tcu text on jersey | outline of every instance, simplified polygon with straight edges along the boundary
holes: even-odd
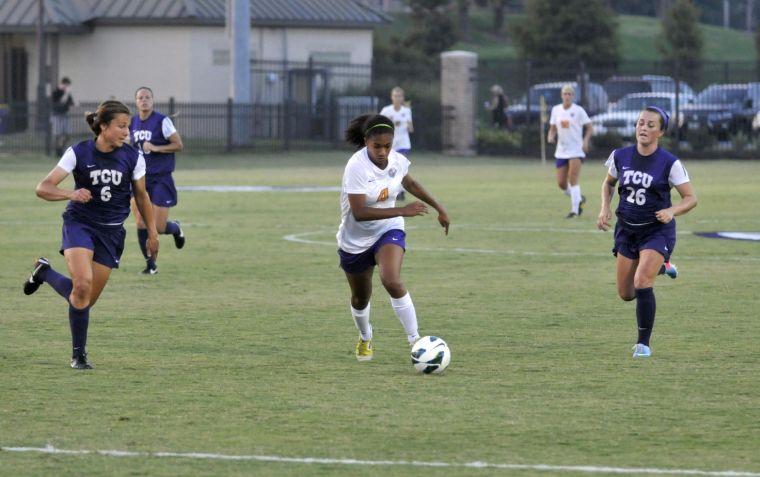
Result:
[[[146,141],[151,141],[152,137],[152,132],[149,130],[137,130],[133,132],[134,140],[135,142]]]
[[[653,180],[653,176],[650,175],[644,172],[632,170],[623,170],[623,185],[633,184],[636,185],[641,185],[645,188],[649,188]]]
[[[92,170],[89,175],[92,180],[92,185],[98,185],[102,182],[104,184],[109,184],[120,185],[122,180],[122,171],[105,169],[103,170]]]

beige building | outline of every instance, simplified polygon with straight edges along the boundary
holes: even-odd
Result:
[[[76,99],[82,102],[99,101],[107,98],[130,99],[138,85],[152,86],[158,101],[166,101],[170,96],[178,100],[199,103],[225,102],[229,96],[230,53],[229,40],[225,26],[225,0],[150,0],[137,2],[113,0],[44,0],[48,80],[53,86],[62,75],[71,78]],[[388,17],[356,0],[251,0],[251,54],[253,65],[262,62],[321,62],[371,65],[373,27],[390,21]],[[2,0],[0,7],[0,103],[35,101],[38,81],[38,53],[35,34],[38,0]],[[267,82],[254,73],[252,88],[255,102],[271,102],[281,78],[269,76]]]

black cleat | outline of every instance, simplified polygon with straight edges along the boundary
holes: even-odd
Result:
[[[88,360],[86,351],[82,353],[78,353],[73,356],[71,362],[71,368],[76,369],[84,370],[85,369],[93,369],[92,363]]]
[[[566,219],[571,219],[575,218],[579,216],[580,215],[573,212],[569,212],[566,217]]]
[[[140,273],[148,275],[154,275],[158,273],[157,266],[155,262],[151,260],[146,260],[146,268]]]
[[[175,221],[175,222],[180,229],[178,233],[177,234],[173,234],[175,245],[177,249],[181,249],[184,247],[185,243],[185,237],[180,225],[180,221]]]
[[[36,292],[43,282],[39,275],[45,270],[50,269],[49,261],[44,257],[40,257],[35,263],[35,267],[28,280],[24,282],[23,290],[26,295],[30,295]]]
[[[586,202],[586,198],[585,195],[582,195],[581,201],[579,204],[578,210],[578,214],[576,215],[580,216],[583,212],[583,207]]]

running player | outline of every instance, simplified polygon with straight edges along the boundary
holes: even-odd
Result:
[[[409,161],[393,149],[394,122],[382,115],[364,115],[353,119],[346,130],[346,141],[360,148],[348,161],[342,180],[341,205],[342,215],[337,237],[340,265],[345,272],[351,291],[351,312],[360,335],[356,348],[356,358],[360,361],[367,361],[373,358],[372,327],[370,323],[370,299],[372,291],[372,279],[375,265],[379,265],[381,282],[389,294],[393,310],[404,327],[410,345],[419,338],[416,313],[411,297],[400,277],[405,247],[404,218],[428,214],[428,207],[420,201],[414,201],[403,207],[396,207],[396,194],[403,188],[438,211],[438,221],[448,235],[450,221],[445,208],[430,195],[423,186],[408,174]]]
[[[547,143],[558,143],[555,151],[557,184],[562,191],[571,198],[571,210],[566,217],[573,218],[582,214],[586,198],[582,195],[579,180],[582,163],[586,153],[589,149],[589,142],[594,129],[585,110],[580,106],[574,103],[575,91],[571,85],[567,84],[561,88],[562,104],[556,105],[552,108]]]
[[[135,200],[147,224],[147,250],[153,258],[157,257],[159,244],[149,197],[145,187],[145,164],[142,154],[128,144],[130,113],[129,109],[118,101],[106,101],[99,106],[96,112],[87,115],[87,121],[95,134],[95,139],[81,142],[67,149],[56,166],[36,187],[37,196],[48,201],[70,200],[63,214],[62,243],[60,252],[64,255],[71,279],[53,270],[46,258],[38,258],[30,277],[24,284],[24,293],[31,296],[45,281],[69,303],[69,318],[73,347],[71,367],[77,369],[91,369],[92,365],[87,357],[86,346],[90,309],[95,304],[107,282],[113,268],[118,268],[126,234],[123,224],[130,212],[130,191],[134,192]],[[75,190],[65,190],[57,186],[69,175],[74,174]]]
[[[636,127],[637,145],[613,151],[606,163],[608,173],[602,185],[602,204],[597,224],[599,229],[607,231],[612,215],[610,205],[615,185],[618,181],[619,204],[616,213],[618,219],[615,226],[613,252],[617,262],[617,288],[619,296],[626,301],[636,300],[636,314],[638,326],[638,339],[633,351],[633,358],[645,358],[651,356],[650,342],[655,316],[656,306],[653,286],[657,273],[666,273],[675,279],[676,269],[667,265],[676,243],[676,223],[673,217],[685,214],[697,205],[697,199],[686,171],[678,158],[658,146],[659,139],[668,128],[669,116],[665,111],[657,107],[650,106],[640,113]],[[672,186],[676,188],[682,199],[677,205],[671,205],[670,192]]]
[[[180,136],[170,118],[154,110],[154,101],[152,89],[142,86],[136,92],[136,105],[138,113],[133,116],[130,125],[130,130],[133,144],[144,153],[146,165],[146,187],[150,196],[158,233],[173,235],[176,248],[180,249],[184,247],[185,237],[178,221],[168,221],[169,209],[177,205],[177,193],[172,175],[175,168],[175,153],[183,150],[183,144]],[[158,272],[155,259],[148,254],[146,247],[147,229],[140,213],[132,200],[132,207],[136,221],[138,242],[147,265],[142,273],[151,275]]]
[[[385,106],[380,113],[393,121],[394,125],[393,149],[408,158],[411,152],[411,148],[410,133],[414,133],[411,108],[405,104],[405,93],[403,89],[397,86],[392,89],[391,94],[392,104]],[[405,200],[404,190],[401,190],[396,200]]]

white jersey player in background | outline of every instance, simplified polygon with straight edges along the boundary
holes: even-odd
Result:
[[[405,91],[401,88],[397,86],[391,90],[391,96],[392,104],[386,106],[381,110],[380,114],[390,119],[394,125],[394,135],[392,149],[409,158],[411,151],[410,133],[414,133],[411,108],[405,104]],[[405,200],[403,188],[398,195],[397,200]]]
[[[356,358],[360,361],[369,361],[373,358],[372,329],[370,322],[370,299],[372,291],[372,279],[375,265],[379,265],[381,282],[389,294],[393,310],[403,326],[410,346],[419,338],[416,312],[410,295],[400,277],[405,245],[404,218],[428,214],[428,208],[423,202],[415,201],[401,207],[396,207],[396,195],[403,188],[438,211],[438,220],[447,235],[450,222],[445,208],[428,193],[423,186],[408,174],[410,163],[407,158],[393,150],[394,123],[384,115],[364,115],[353,119],[346,130],[346,141],[360,148],[348,161],[343,175],[341,198],[341,223],[336,237],[339,248],[340,265],[345,272],[351,291],[351,312],[360,334],[356,347]]]
[[[574,88],[570,85],[564,85],[561,91],[563,104],[555,105],[552,109],[550,119],[550,127],[547,140],[549,144],[557,141],[557,147],[555,152],[558,187],[567,195],[571,197],[571,210],[566,218],[575,218],[583,213],[583,205],[586,201],[580,190],[579,179],[582,163],[586,153],[589,149],[589,144],[593,129],[591,122],[585,110],[573,102],[575,95]]]

